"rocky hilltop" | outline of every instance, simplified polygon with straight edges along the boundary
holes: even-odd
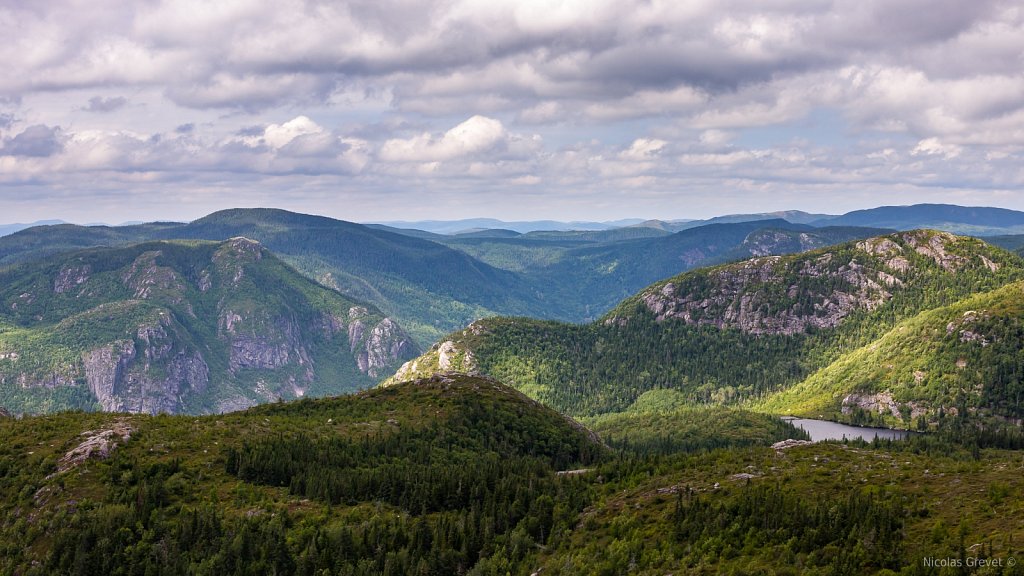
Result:
[[[693,325],[712,325],[719,328],[735,328],[751,334],[797,334],[811,329],[833,328],[857,310],[872,311],[890,300],[916,278],[933,271],[953,274],[998,272],[1002,265],[999,257],[979,249],[983,243],[978,240],[935,231],[919,230],[862,240],[840,248],[796,257],[768,256],[706,270],[702,273],[682,275],[651,286],[630,302],[640,301],[659,320],[676,319]],[[628,307],[621,307],[606,322],[621,322]]]
[[[399,325],[368,305],[350,300],[301,276],[254,241],[241,237],[222,242],[152,242],[124,248],[90,250],[64,256],[48,263],[25,264],[0,273],[0,403],[12,411],[38,412],[65,408],[100,408],[106,411],[154,413],[203,413],[233,410],[276,399],[339,393],[367,387],[417,351]]]

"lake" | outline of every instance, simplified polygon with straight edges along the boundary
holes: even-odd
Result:
[[[904,439],[911,433],[907,431],[855,426],[820,420],[800,418],[784,417],[783,419],[792,423],[795,427],[804,429],[810,436],[812,441],[835,440],[862,438],[869,442],[877,437],[885,439]]]

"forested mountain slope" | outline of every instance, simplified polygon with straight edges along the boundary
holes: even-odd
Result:
[[[36,412],[80,408],[125,412],[179,412],[206,413],[236,409],[281,398],[339,393],[366,387],[414,354],[416,349],[399,325],[371,306],[347,298],[306,279],[255,242],[241,237],[222,242],[150,242],[123,248],[97,248],[15,266],[0,272],[0,404],[15,412]]]
[[[101,227],[60,226],[31,229],[0,239],[0,262],[10,263],[27,261],[73,248],[122,244],[155,239],[196,239],[218,241],[241,235],[258,241],[305,275],[350,297],[373,304],[398,321],[417,340],[428,343],[445,332],[480,317],[497,313],[528,314],[538,313],[540,305],[534,291],[514,274],[493,267],[437,243],[334,219],[270,209],[235,209],[218,212],[187,224],[150,224],[115,228]]]
[[[800,252],[879,234],[886,231],[866,228],[825,228],[817,229],[780,220],[707,225],[656,238],[575,248],[544,266],[528,270],[525,274],[536,286],[544,286],[547,299],[570,313],[548,318],[578,321],[595,319],[627,297],[651,283],[698,267],[761,255]]]
[[[1016,256],[975,239],[933,231],[912,231],[873,238],[797,255],[764,257],[692,271],[654,284],[619,305],[598,322],[583,326],[518,318],[496,318],[477,321],[404,366],[391,381],[441,370],[474,370],[502,379],[528,394],[569,413],[582,415],[624,411],[646,390],[665,388],[678,390],[692,402],[724,404],[755,400],[796,384],[843,355],[871,342],[900,322],[932,308],[949,305],[978,292],[995,289],[1024,277],[1024,263]]]
[[[515,314],[535,314],[541,306],[535,292],[515,274],[487,265],[460,252],[430,241],[373,229],[357,224],[327,218],[266,209],[246,209],[217,212],[166,234],[175,237],[217,239],[241,234],[258,240],[308,276],[349,296],[372,303],[396,319],[419,341],[428,343],[450,327],[505,310]]]
[[[758,408],[766,411],[817,416],[825,414],[828,418],[927,429],[943,417],[953,418],[963,411],[979,417],[997,417],[1019,422],[1024,418],[1024,296],[1024,283],[1017,282],[993,291],[975,295],[954,304],[926,311],[899,323],[880,338],[843,356],[798,384],[761,402]]]

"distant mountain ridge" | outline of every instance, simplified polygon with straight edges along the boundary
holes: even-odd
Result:
[[[640,223],[644,219],[636,218],[604,222],[576,221],[566,222],[550,220],[524,221],[507,221],[491,218],[474,218],[472,219],[446,220],[402,221],[369,222],[368,225],[381,225],[398,228],[412,229],[441,234],[455,234],[484,229],[506,229],[521,233],[537,231],[596,230],[606,230]]]
[[[851,226],[860,226],[869,225],[903,230],[923,228],[939,229],[959,234],[992,235],[1024,232],[1024,212],[1002,208],[986,207],[968,207],[944,204],[918,204],[907,206],[886,206],[850,212],[838,217],[810,222],[815,225],[821,224]]]
[[[41,220],[30,223],[22,223],[0,224],[0,236],[5,236],[19,231],[25,229],[37,226],[55,225],[65,223],[61,220]]]

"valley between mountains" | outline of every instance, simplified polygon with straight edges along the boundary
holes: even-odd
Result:
[[[473,230],[450,234],[363,225],[275,210],[229,210],[189,223],[156,223],[117,227],[43,226],[0,238],[0,574],[953,574],[928,558],[984,559],[980,574],[1020,574],[1024,536],[1024,268],[1014,214],[925,206],[833,217],[795,213],[739,216],[703,223],[651,223],[600,230],[551,231]],[[916,431],[907,441],[814,443],[780,414]],[[981,239],[953,231],[1001,234]]]

